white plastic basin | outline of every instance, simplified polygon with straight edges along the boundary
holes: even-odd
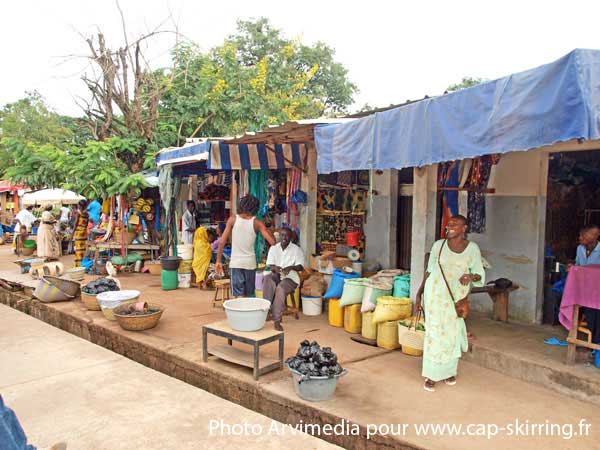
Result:
[[[97,295],[97,301],[101,308],[106,309],[112,309],[116,307],[125,302],[130,301],[137,299],[141,295],[140,291],[136,290],[123,290],[121,291],[110,291],[101,293]]]
[[[271,303],[267,300],[259,298],[238,298],[222,302],[230,327],[235,330],[248,332],[253,331],[257,331],[263,328],[264,326]]]

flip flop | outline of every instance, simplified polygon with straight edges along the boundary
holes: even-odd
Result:
[[[568,344],[566,341],[562,341],[558,339],[555,337],[550,337],[552,338],[545,339],[544,342],[545,344],[559,346],[568,346]]]

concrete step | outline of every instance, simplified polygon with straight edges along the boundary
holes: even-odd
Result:
[[[600,405],[600,370],[587,361],[589,352],[578,353],[578,363],[572,366],[565,365],[567,347],[553,346],[544,344],[544,340],[551,337],[556,337],[562,340],[566,339],[567,331],[561,326],[540,326],[497,322],[478,314],[474,314],[468,319],[467,328],[476,337],[471,346],[471,351],[463,356],[464,360],[488,369],[496,371],[508,376],[552,390],[576,399]]]

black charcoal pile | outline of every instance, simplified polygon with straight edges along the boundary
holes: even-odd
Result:
[[[311,342],[304,340],[300,345],[296,355],[287,359],[286,364],[291,368],[307,376],[323,376],[332,377],[341,374],[343,369],[338,362],[337,356],[330,347],[325,347],[321,348],[319,344],[315,341]]]
[[[99,294],[104,292],[113,291],[118,291],[120,290],[117,284],[113,279],[107,278],[99,278],[99,279],[92,281],[82,288],[82,292],[93,295]]]

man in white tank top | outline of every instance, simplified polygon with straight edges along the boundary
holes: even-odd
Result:
[[[247,195],[240,200],[237,215],[229,218],[217,251],[216,270],[218,274],[223,274],[222,260],[223,249],[231,236],[232,248],[230,262],[231,293],[235,297],[255,297],[255,275],[256,267],[255,244],[257,233],[261,233],[269,245],[275,245],[275,240],[266,228],[263,222],[255,218],[259,208],[259,200],[252,195]]]

